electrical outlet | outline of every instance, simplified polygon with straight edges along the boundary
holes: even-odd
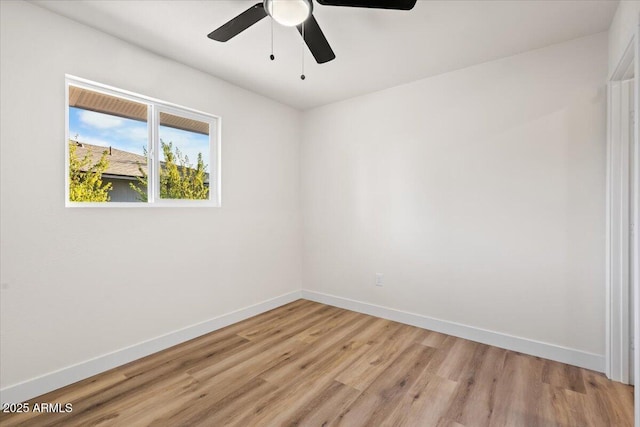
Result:
[[[381,287],[383,286],[383,281],[384,275],[381,273],[376,273],[375,276],[375,285]]]

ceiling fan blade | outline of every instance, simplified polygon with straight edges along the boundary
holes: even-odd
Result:
[[[329,6],[345,6],[350,7],[371,8],[386,9],[407,10],[411,10],[415,5],[417,0],[316,0],[319,4]]]
[[[320,64],[328,62],[335,59],[335,55],[316,20],[312,14],[304,23],[297,26],[298,30],[303,37],[306,44],[316,60],[316,62]]]
[[[221,42],[225,42],[251,26],[267,16],[267,15],[262,2],[261,2],[254,5],[242,13],[209,34],[208,33],[208,38]]]

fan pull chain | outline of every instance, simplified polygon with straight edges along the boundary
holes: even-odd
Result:
[[[271,50],[270,59],[273,61],[275,59],[274,52],[274,43],[273,24],[273,18],[270,19],[271,23]]]
[[[304,37],[305,31],[305,24],[303,21],[302,26],[302,50],[301,54],[302,60],[302,72],[301,77],[300,75],[301,80],[305,80],[306,77],[304,73],[304,59],[305,39],[305,35]]]

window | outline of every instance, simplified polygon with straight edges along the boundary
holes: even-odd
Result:
[[[66,205],[71,207],[102,206],[181,206],[220,206],[220,182],[219,151],[220,119],[215,116],[77,78],[66,76],[67,95],[66,158]]]

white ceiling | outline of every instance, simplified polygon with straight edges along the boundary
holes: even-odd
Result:
[[[254,4],[259,0],[164,1],[144,0],[60,0],[56,1],[32,0],[38,5],[164,56],[191,66],[237,85],[300,109],[306,109],[529,50],[607,30],[617,7],[617,1],[512,0],[506,1],[418,1],[412,12],[332,7],[315,4],[314,14],[336,54],[336,59],[326,64],[317,65],[308,50],[304,50],[306,80],[300,80],[303,47],[301,38],[295,29],[274,25],[276,61],[270,61],[270,20],[266,18],[225,44],[209,40],[207,34]]]

